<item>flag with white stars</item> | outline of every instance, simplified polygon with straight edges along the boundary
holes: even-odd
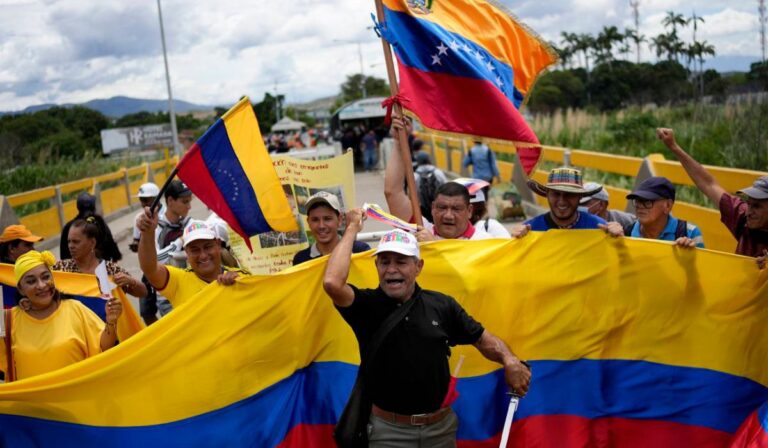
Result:
[[[524,168],[529,174],[538,162],[541,151],[537,137],[525,121],[519,110],[530,92],[539,73],[556,62],[557,57],[548,45],[498,4],[479,0],[456,0],[425,3],[412,0],[384,0],[385,20],[376,28],[393,47],[399,63],[400,87],[399,99],[403,107],[414,113],[426,127],[437,130],[517,142],[516,147]]]

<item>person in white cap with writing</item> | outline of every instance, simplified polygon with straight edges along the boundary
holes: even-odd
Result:
[[[363,213],[359,208],[348,212],[345,234],[330,256],[324,276],[323,286],[339,312],[355,333],[361,352],[360,374],[372,402],[371,410],[361,409],[365,416],[370,410],[369,447],[417,446],[413,442],[432,447],[455,446],[458,421],[450,406],[444,406],[450,379],[448,361],[451,345],[472,344],[488,359],[503,364],[505,380],[508,386],[522,396],[528,391],[531,373],[500,339],[489,332],[469,315],[453,298],[435,291],[421,289],[415,280],[424,267],[416,237],[398,229],[383,236],[374,254],[379,283],[377,289],[362,289],[347,283],[353,244],[363,225]],[[377,334],[381,326],[385,335]],[[372,345],[374,354],[368,352]]]
[[[200,220],[192,220],[186,225],[182,236],[183,248],[186,254],[189,268],[183,269],[158,263],[154,235],[158,222],[158,213],[150,214],[149,208],[145,208],[145,213],[140,219],[138,224],[141,232],[138,255],[141,269],[152,286],[176,307],[180,305],[196,294],[207,285],[215,281],[225,285],[232,285],[243,270],[223,267],[221,260],[221,243],[215,230],[211,224]]]

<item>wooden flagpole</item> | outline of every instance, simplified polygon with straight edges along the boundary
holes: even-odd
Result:
[[[404,128],[397,131],[396,139],[398,144],[407,186],[412,207],[412,213],[415,223],[420,226],[422,225],[422,218],[418,196],[415,183],[411,161],[411,155],[408,141],[408,137]],[[386,65],[391,95],[394,96],[398,95],[399,91],[390,44],[381,35],[381,39]],[[375,0],[377,15],[377,19],[379,23],[384,23],[384,10],[382,0]],[[396,116],[403,117],[402,109],[399,103],[394,103],[393,107]]]

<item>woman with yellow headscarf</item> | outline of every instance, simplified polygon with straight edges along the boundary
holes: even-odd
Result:
[[[31,251],[16,259],[14,272],[19,294],[18,305],[12,308],[7,317],[6,339],[10,334],[10,339],[0,351],[0,369],[6,373],[6,381],[22,379],[55,370],[80,361],[113,347],[117,341],[116,323],[122,312],[122,302],[113,298],[106,302],[106,325],[98,316],[77,300],[71,300],[56,289],[51,268],[56,261],[50,252]]]

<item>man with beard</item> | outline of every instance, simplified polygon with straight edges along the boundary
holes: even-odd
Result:
[[[584,188],[580,171],[572,168],[563,167],[554,169],[549,173],[547,184],[541,184],[533,180],[528,180],[528,186],[535,193],[548,199],[550,211],[529,220],[525,224],[529,226],[531,231],[546,231],[552,229],[606,229],[606,221],[592,214],[578,211],[579,203],[584,196],[591,196],[601,190],[601,186],[591,189]]]

